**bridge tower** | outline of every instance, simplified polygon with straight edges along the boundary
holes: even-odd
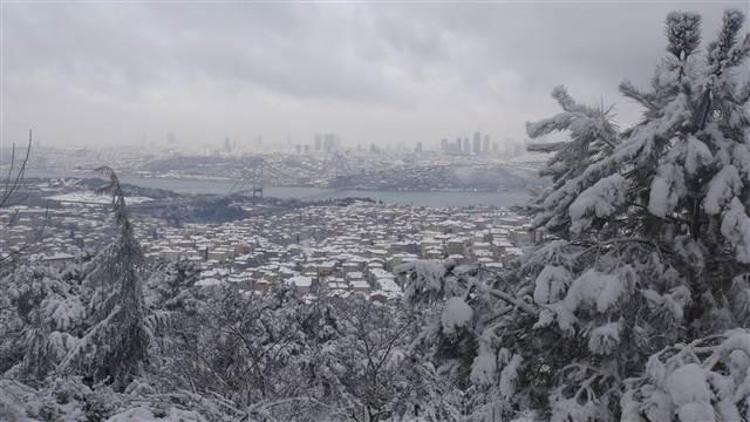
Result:
[[[265,160],[260,157],[254,157],[251,159],[246,161],[241,171],[241,175],[239,179],[234,185],[239,187],[238,192],[251,193],[253,198],[263,198],[264,180],[264,170]]]
[[[255,161],[255,165],[251,169],[251,178],[250,182],[252,191],[252,199],[257,198],[255,197],[263,198],[264,172],[264,167],[265,161],[263,158],[259,158]]]

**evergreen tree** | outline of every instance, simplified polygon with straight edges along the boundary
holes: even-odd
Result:
[[[535,329],[553,329],[561,338],[561,346],[573,347],[572,363],[558,369],[557,382],[550,397],[553,420],[557,417],[584,420],[617,414],[617,394],[619,381],[638,372],[648,355],[671,343],[691,339],[747,323],[747,298],[745,276],[750,268],[747,252],[750,241],[750,220],[747,215],[750,187],[747,99],[737,84],[740,66],[750,52],[750,37],[739,38],[744,15],[737,11],[727,11],[717,41],[709,44],[704,54],[699,53],[700,17],[689,13],[671,13],[667,18],[668,56],[658,68],[650,91],[640,92],[627,82],[621,86],[622,93],[647,107],[641,122],[621,135],[623,139],[609,157],[588,166],[575,181],[583,189],[565,210],[571,222],[566,241],[553,241],[532,254],[526,265],[534,279],[534,302],[542,307]]]
[[[105,381],[112,384],[116,390],[122,391],[140,371],[148,350],[148,335],[144,322],[143,294],[141,288],[141,281],[145,269],[144,256],[134,235],[132,226],[127,215],[125,199],[117,177],[113,170],[107,167],[102,167],[97,170],[110,179],[110,184],[103,189],[112,191],[115,223],[118,230],[115,240],[93,260],[85,282],[97,288],[90,305],[92,309],[92,326],[72,351],[64,358],[59,367],[60,372],[71,374],[81,374],[91,382]]]
[[[540,416],[553,421],[587,421],[616,420],[622,413],[620,406],[625,379],[640,376],[650,356],[667,347],[748,324],[750,247],[750,142],[748,130],[748,81],[740,86],[741,66],[750,52],[750,38],[739,36],[744,17],[739,11],[727,11],[717,40],[700,51],[700,17],[690,13],[670,13],[666,20],[667,56],[657,69],[649,91],[643,92],[624,82],[620,91],[645,106],[643,120],[614,139],[614,127],[593,124],[591,119],[567,114],[572,102],[559,89],[554,91],[566,113],[529,126],[531,135],[567,127],[574,136],[569,143],[558,144],[551,171],[555,184],[537,200],[537,225],[547,227],[552,236],[525,255],[519,267],[494,280],[469,282],[467,290],[456,290],[456,279],[444,276],[425,284],[433,272],[413,267],[412,282],[436,292],[454,292],[446,302],[444,313],[458,300],[471,307],[472,315],[463,325],[472,331],[479,346],[465,352],[462,366],[471,361],[472,382],[485,397],[493,412],[512,416],[522,409],[538,409]],[[727,415],[734,415],[748,400],[743,386],[706,396],[710,404],[727,397],[728,391],[735,395]],[[691,421],[684,398],[675,400],[671,417],[683,422]],[[724,354],[712,361],[744,365],[746,354],[743,347],[735,346],[729,362]],[[644,380],[624,403],[643,403],[650,384]],[[741,383],[745,379],[719,366],[713,372]],[[669,373],[690,361],[667,364]],[[595,113],[596,121],[605,121],[606,113]],[[489,418],[486,409],[476,411]],[[706,371],[705,379],[717,376]]]

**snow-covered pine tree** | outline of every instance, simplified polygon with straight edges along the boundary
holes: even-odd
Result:
[[[526,130],[531,139],[537,139],[555,132],[567,132],[569,137],[568,141],[531,143],[527,148],[531,151],[555,152],[539,175],[550,176],[553,184],[527,205],[527,211],[534,216],[533,225],[557,236],[566,237],[570,219],[565,211],[580,191],[581,187],[576,183],[577,178],[590,165],[601,160],[610,154],[619,141],[617,128],[612,119],[612,107],[607,108],[603,106],[593,107],[577,103],[568,93],[564,86],[556,86],[552,92],[552,96],[559,104],[563,111],[555,116],[532,123],[527,123]]]
[[[135,238],[127,213],[124,195],[115,172],[110,167],[102,167],[96,170],[110,179],[110,184],[104,188],[112,191],[115,223],[118,230],[115,240],[95,258],[84,282],[92,284],[98,289],[92,300],[93,316],[92,327],[62,361],[57,369],[62,373],[84,375],[84,379],[93,382],[107,381],[117,390],[122,391],[140,370],[147,356],[148,334],[144,324],[143,294],[141,290],[141,280],[145,268],[144,257],[139,244]]]
[[[740,30],[745,19],[740,11],[726,11],[717,41],[710,43],[704,54],[699,54],[700,16],[687,13],[672,13],[667,17],[668,56],[658,69],[649,92],[640,92],[627,83],[622,84],[622,94],[640,101],[646,108],[643,121],[627,132],[622,143],[609,158],[589,167],[582,176],[587,187],[569,207],[568,212],[572,220],[571,233],[584,246],[593,245],[593,241],[612,244],[611,249],[622,255],[618,261],[634,265],[649,260],[655,265],[663,265],[665,275],[674,272],[674,277],[638,278],[636,284],[660,295],[677,288],[685,290],[685,326],[698,335],[714,326],[731,326],[748,323],[747,303],[734,303],[744,295],[729,294],[732,288],[742,290],[743,276],[750,268],[750,221],[747,210],[750,205],[750,139],[747,99],[748,81],[741,88],[737,80],[748,75],[740,67],[750,52],[750,36],[741,37]],[[652,251],[652,258],[646,259],[644,255],[644,247]],[[641,244],[640,252],[633,254],[632,244]],[[724,308],[728,303],[735,312]],[[607,175],[595,181],[597,175]]]
[[[608,157],[590,165],[572,181],[580,191],[558,219],[570,218],[567,240],[552,241],[529,256],[525,268],[534,280],[534,302],[543,308],[535,328],[563,336],[553,350],[571,360],[566,366],[550,365],[556,380],[551,383],[550,406],[553,420],[578,420],[613,419],[620,411],[616,408],[621,379],[638,374],[648,355],[674,342],[687,340],[748,323],[747,274],[749,267],[750,223],[747,210],[750,199],[750,147],[748,139],[747,86],[738,87],[741,65],[750,52],[750,38],[739,36],[744,17],[739,11],[727,11],[717,41],[709,44],[704,54],[700,53],[700,16],[689,13],[670,13],[666,21],[669,54],[658,68],[650,91],[642,92],[626,82],[621,85],[622,93],[646,106],[643,121],[622,134],[622,141]]]
[[[670,13],[666,20],[668,56],[658,68],[649,91],[641,92],[625,81],[620,87],[623,94],[640,102],[646,109],[641,122],[620,134],[619,144],[581,169],[556,170],[566,182],[539,199],[542,205],[552,197],[557,207],[542,209],[542,221],[559,222],[546,242],[526,254],[521,267],[489,285],[478,283],[460,298],[474,311],[470,328],[479,331],[470,377],[479,391],[502,398],[491,408],[511,415],[521,409],[533,408],[552,421],[606,421],[619,419],[624,379],[641,376],[649,356],[673,345],[748,324],[750,269],[748,250],[750,243],[750,147],[747,106],[750,88],[741,67],[750,52],[750,38],[739,36],[744,16],[738,11],[726,11],[718,39],[700,51],[700,17],[690,13]],[[416,283],[442,293],[456,284],[443,275],[430,283]],[[644,387],[623,403],[642,403]],[[741,407],[746,394],[732,404]],[[477,417],[490,417],[483,407]],[[682,422],[692,421],[673,414]]]

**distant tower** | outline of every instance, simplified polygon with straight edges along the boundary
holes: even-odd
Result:
[[[473,136],[473,152],[476,156],[477,155],[481,153],[481,136],[479,132],[475,132]]]
[[[224,149],[226,153],[231,153],[232,149],[231,140],[227,135],[224,140]]]
[[[340,145],[340,141],[337,135],[333,133],[328,133],[323,136],[323,150],[327,153],[331,153],[338,149]]]
[[[459,136],[456,141],[456,152],[460,153],[462,150],[462,140]]]
[[[323,138],[321,134],[315,134],[314,141],[314,150],[317,152],[321,150],[322,144],[322,138]]]
[[[484,135],[483,144],[483,149],[482,147],[483,152],[487,153],[490,152],[490,142],[491,144],[490,136],[487,134]]]
[[[422,151],[422,142],[418,142],[416,143],[415,152],[417,153],[421,153]]]
[[[443,138],[441,141],[441,151],[445,152],[446,151],[448,150],[448,140],[447,138]]]
[[[466,154],[471,154],[471,143],[468,137],[465,137],[463,141],[463,153]]]

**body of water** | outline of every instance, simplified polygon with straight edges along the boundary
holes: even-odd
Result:
[[[456,207],[478,205],[487,205],[508,207],[525,203],[529,198],[529,193],[521,191],[499,192],[473,192],[469,191],[427,192],[383,191],[361,190],[344,190],[309,187],[266,187],[264,191],[264,196],[288,199],[297,199],[310,201],[351,197],[361,197],[389,203],[406,204],[431,207]],[[213,194],[227,194],[242,189],[234,181],[222,180],[200,180],[169,178],[148,178],[133,176],[121,176],[120,182],[148,188],[162,189],[182,193]],[[76,172],[68,173],[62,173],[35,171],[28,171],[25,176],[47,178],[72,177],[84,178],[89,177],[97,177],[95,173]]]

